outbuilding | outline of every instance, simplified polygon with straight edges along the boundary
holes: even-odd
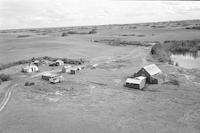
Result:
[[[64,81],[64,77],[61,75],[59,75],[55,77],[49,79],[50,83],[56,84],[57,83],[63,82]]]
[[[44,80],[48,80],[48,81],[52,78],[59,76],[60,75],[48,73],[46,73],[42,75],[42,79]]]
[[[63,66],[62,71],[64,73],[68,73],[72,70],[70,68],[72,67],[69,65],[67,66]]]
[[[61,60],[56,60],[56,62],[55,62],[57,66],[65,65],[63,64],[65,63]]]
[[[75,67],[70,69],[70,74],[76,74],[78,72],[78,68]]]
[[[125,86],[130,88],[139,89],[143,89],[145,87],[146,81],[146,77],[140,76],[138,77],[132,78],[128,78],[125,83]]]
[[[27,73],[35,72],[39,71],[39,68],[35,65],[28,65],[26,67],[25,65],[22,69],[22,72]]]
[[[146,66],[140,69],[136,74],[136,76],[141,76],[146,77],[146,83],[151,84],[158,84],[158,78],[157,80],[156,75],[160,74],[161,73],[162,73],[160,69],[159,69],[157,65],[153,64]]]

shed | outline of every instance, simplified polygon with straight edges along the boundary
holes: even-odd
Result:
[[[57,83],[63,82],[64,81],[64,77],[62,75],[58,75],[58,76],[53,77],[49,79],[50,83],[56,84]]]
[[[146,81],[146,77],[140,76],[138,77],[132,78],[128,78],[125,83],[125,86],[128,87],[136,89],[143,89],[145,87]]]
[[[56,60],[56,62],[55,62],[57,66],[65,65],[63,64],[65,63],[61,60]]]
[[[69,73],[71,69],[70,70],[71,66],[69,65],[67,66],[63,66],[62,71],[63,73],[67,73],[65,72]]]
[[[136,74],[136,76],[143,76],[147,78],[146,81],[146,83],[153,84],[158,84],[158,79],[155,78],[155,76],[161,73],[162,73],[160,69],[159,69],[157,65],[153,64],[146,66],[140,69]]]
[[[78,68],[71,68],[70,70],[70,74],[76,74],[78,72]]]
[[[38,67],[35,65],[29,65],[22,67],[22,72],[27,73],[35,72],[39,71]]]
[[[46,73],[42,75],[42,79],[47,80],[49,81],[50,79],[58,76],[57,74]]]

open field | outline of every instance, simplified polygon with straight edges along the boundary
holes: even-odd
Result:
[[[151,50],[151,43],[162,43],[166,40],[188,40],[199,39],[200,34],[200,30],[192,28],[188,28],[200,23],[197,19],[193,21],[167,22],[123,25],[114,25],[58,28],[36,29],[14,30],[0,31],[0,64],[5,64],[19,60],[45,56],[56,57],[60,57],[72,59],[78,59],[82,58],[88,60],[86,66],[98,64],[97,69],[92,69],[87,67],[74,75],[63,73],[65,81],[58,84],[50,84],[46,81],[41,80],[41,73],[45,71],[59,70],[63,67],[50,67],[46,65],[39,66],[41,72],[30,74],[24,74],[20,72],[23,65],[14,66],[8,69],[1,70],[0,73],[10,74],[12,78],[10,82],[5,82],[0,85],[0,97],[4,93],[10,84],[19,84],[12,89],[12,95],[6,106],[0,113],[0,133],[91,133],[156,133],[200,133],[200,69],[185,69],[160,62],[151,62],[149,54]],[[156,63],[165,75],[171,76],[178,81],[179,85],[174,85],[169,83],[154,85],[147,85],[144,91],[130,89],[123,86],[126,77],[131,75],[142,67],[152,63]],[[32,86],[24,86],[26,81],[31,81],[36,84]],[[120,42],[125,42],[131,45],[120,44]],[[90,33],[94,28],[97,33]],[[139,41],[142,45],[134,43]]]

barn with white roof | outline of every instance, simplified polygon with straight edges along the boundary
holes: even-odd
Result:
[[[158,79],[155,78],[155,76],[162,73],[162,72],[158,67],[157,65],[153,64],[146,66],[142,68],[138,71],[136,75],[139,76],[143,76],[147,78],[146,81],[146,83],[153,84],[158,84]]]

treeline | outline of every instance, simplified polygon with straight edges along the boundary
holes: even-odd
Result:
[[[156,41],[155,42],[151,42],[139,41],[128,41],[122,40],[118,38],[116,39],[106,39],[98,40],[94,40],[94,42],[100,43],[104,43],[108,45],[117,46],[125,46],[129,45],[136,46],[146,46],[144,47],[152,46],[152,43],[156,43],[154,44],[160,43]]]
[[[194,52],[200,50],[200,40],[196,39],[194,40],[170,40],[164,41],[164,45],[167,45],[170,52]]]
[[[62,37],[67,36],[70,34],[79,34],[83,35],[88,34],[93,34],[97,33],[97,30],[95,29],[91,29],[90,31],[86,32],[81,32],[73,31],[63,32],[61,35]]]
[[[39,60],[37,61],[43,62],[45,60],[51,61],[62,60],[64,63],[69,64],[80,65],[85,63],[87,61],[81,58],[82,59],[76,59],[62,58],[58,58],[46,56],[43,57],[32,58],[30,59],[17,61],[5,64],[0,65],[0,70],[2,70],[15,66],[23,64],[28,64],[36,60]]]
[[[186,27],[186,29],[189,29],[200,30],[200,26],[195,26],[191,27]]]
[[[170,57],[171,53],[184,52],[198,52],[196,51],[200,50],[200,40],[196,39],[194,40],[167,40],[163,42],[165,43],[161,44],[157,44],[152,47],[150,53],[154,59],[155,59],[160,62],[169,62],[171,61]]]

